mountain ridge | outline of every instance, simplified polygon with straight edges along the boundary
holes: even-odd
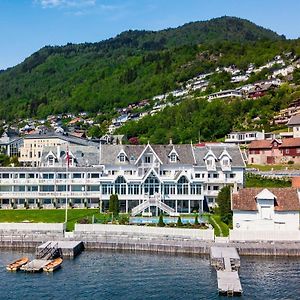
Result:
[[[201,45],[212,45],[226,43],[235,43],[239,44],[273,42],[282,42],[286,39],[271,30],[256,25],[248,20],[226,16],[205,21],[191,22],[175,28],[170,28],[158,31],[132,30],[123,32],[113,38],[94,43],[69,44],[62,46],[45,46],[27,58],[21,63],[0,73],[0,117],[46,116],[47,114],[70,111],[106,111],[116,107],[161,93],[176,87],[177,81],[189,75],[180,70],[181,66],[188,65],[191,61],[195,62],[200,52]],[[192,75],[207,67],[212,68],[213,64],[210,60],[201,58],[194,64],[199,64],[192,70],[188,70]]]

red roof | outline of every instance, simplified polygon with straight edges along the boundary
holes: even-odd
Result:
[[[300,210],[300,206],[297,189],[295,188],[268,188],[268,190],[276,196],[275,205],[275,211],[296,211]],[[265,188],[245,188],[238,191],[237,193],[233,193],[232,198],[232,210],[253,211],[257,211],[256,196]]]
[[[270,140],[254,140],[256,141],[252,141],[249,145],[248,147],[249,151],[251,149],[271,149],[272,147],[272,141]]]
[[[281,143],[280,148],[296,147],[300,147],[300,138],[287,138],[282,140],[282,145]]]

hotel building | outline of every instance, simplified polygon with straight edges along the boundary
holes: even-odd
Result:
[[[244,185],[245,165],[238,145],[219,144],[179,145],[98,145],[100,147],[71,145],[62,144],[43,148],[38,167],[0,168],[0,204],[2,208],[41,208],[65,207],[66,199],[71,207],[98,207],[103,211],[108,209],[110,194],[117,194],[120,202],[121,211],[135,215],[140,213],[155,214],[163,211],[170,215],[202,211],[209,206],[213,206],[219,191],[224,185],[235,184],[238,188]],[[66,161],[69,156],[69,167],[66,169]]]

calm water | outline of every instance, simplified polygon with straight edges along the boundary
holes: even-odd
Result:
[[[124,252],[84,252],[74,260],[65,260],[63,268],[53,274],[37,273],[39,274],[10,273],[5,270],[5,265],[12,260],[25,254],[20,252],[0,251],[0,299],[127,299],[131,300],[142,299],[223,299],[226,297],[219,297],[216,292],[216,272],[210,267],[208,257],[162,255]],[[242,258],[241,280],[244,291],[243,299],[300,299],[300,259],[274,259]]]

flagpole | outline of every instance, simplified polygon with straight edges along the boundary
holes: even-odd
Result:
[[[67,226],[68,210],[68,180],[69,174],[68,170],[69,164],[69,149],[67,145],[66,161],[66,197],[65,214],[65,222]]]

